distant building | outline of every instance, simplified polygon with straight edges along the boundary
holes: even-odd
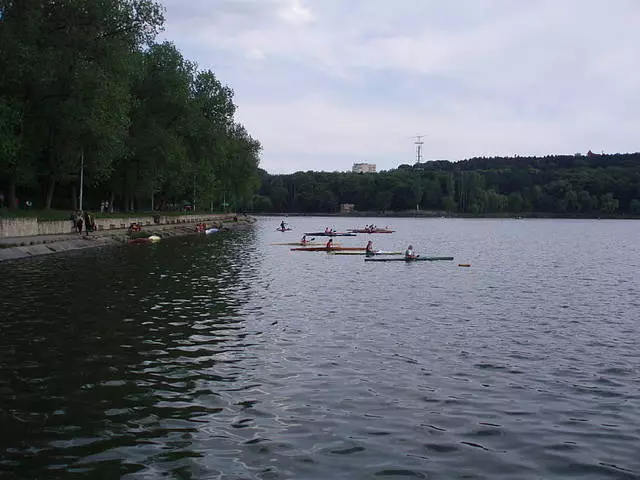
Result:
[[[354,163],[352,168],[352,172],[357,173],[375,173],[376,171],[376,166],[375,164],[363,163]]]
[[[340,212],[343,213],[350,213],[354,211],[355,207],[355,205],[353,204],[345,203],[340,205]]]

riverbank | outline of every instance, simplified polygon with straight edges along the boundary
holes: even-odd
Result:
[[[111,224],[120,226],[120,228],[101,229],[88,235],[72,232],[66,233],[25,235],[0,238],[0,261],[13,260],[69,251],[106,246],[126,244],[131,237],[128,232],[128,224],[122,219],[111,219]],[[161,224],[152,224],[145,222],[142,226],[144,232],[164,238],[189,235],[203,235],[195,231],[195,223],[205,223],[209,226],[224,227],[230,230],[239,230],[247,228],[255,222],[255,218],[230,214],[216,214],[212,215],[193,216],[175,223]]]

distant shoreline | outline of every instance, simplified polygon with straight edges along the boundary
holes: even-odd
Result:
[[[363,218],[369,217],[374,218],[453,218],[476,219],[550,219],[595,220],[640,220],[640,215],[624,215],[616,214],[608,215],[604,214],[600,216],[572,214],[574,215],[545,213],[524,213],[520,214],[506,213],[480,214],[438,212],[430,211],[422,211],[414,212],[367,212],[333,213],[322,212],[316,213],[286,212],[264,213],[251,212],[250,215],[257,217],[309,217],[313,216],[328,217]]]

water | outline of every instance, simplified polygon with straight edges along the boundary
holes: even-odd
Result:
[[[280,218],[262,218],[251,232],[168,239],[156,244],[76,252],[1,264],[0,377],[0,478],[250,479],[327,478],[529,479],[550,478],[621,479],[640,478],[640,398],[639,349],[640,223],[627,221],[395,219],[289,218],[294,232],[276,232]],[[364,245],[369,237],[377,248],[402,251],[410,242],[421,255],[454,255],[454,262],[364,263],[363,257],[297,252],[270,243],[298,240],[302,232],[388,222],[397,233],[339,239],[345,245]]]

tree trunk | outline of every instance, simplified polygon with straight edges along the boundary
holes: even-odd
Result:
[[[56,182],[55,178],[51,177],[50,177],[48,182],[47,187],[45,202],[45,210],[50,210],[56,184]]]
[[[114,196],[113,190],[110,194],[109,203],[109,207],[108,209],[109,213],[113,213],[114,209],[114,200],[115,194]]]
[[[11,180],[9,188],[9,199],[10,208],[14,210],[18,208],[18,202],[16,196],[16,181],[15,177],[11,179]]]
[[[77,188],[75,184],[72,184],[71,186],[72,200],[73,210],[76,211],[78,210],[78,195]]]

